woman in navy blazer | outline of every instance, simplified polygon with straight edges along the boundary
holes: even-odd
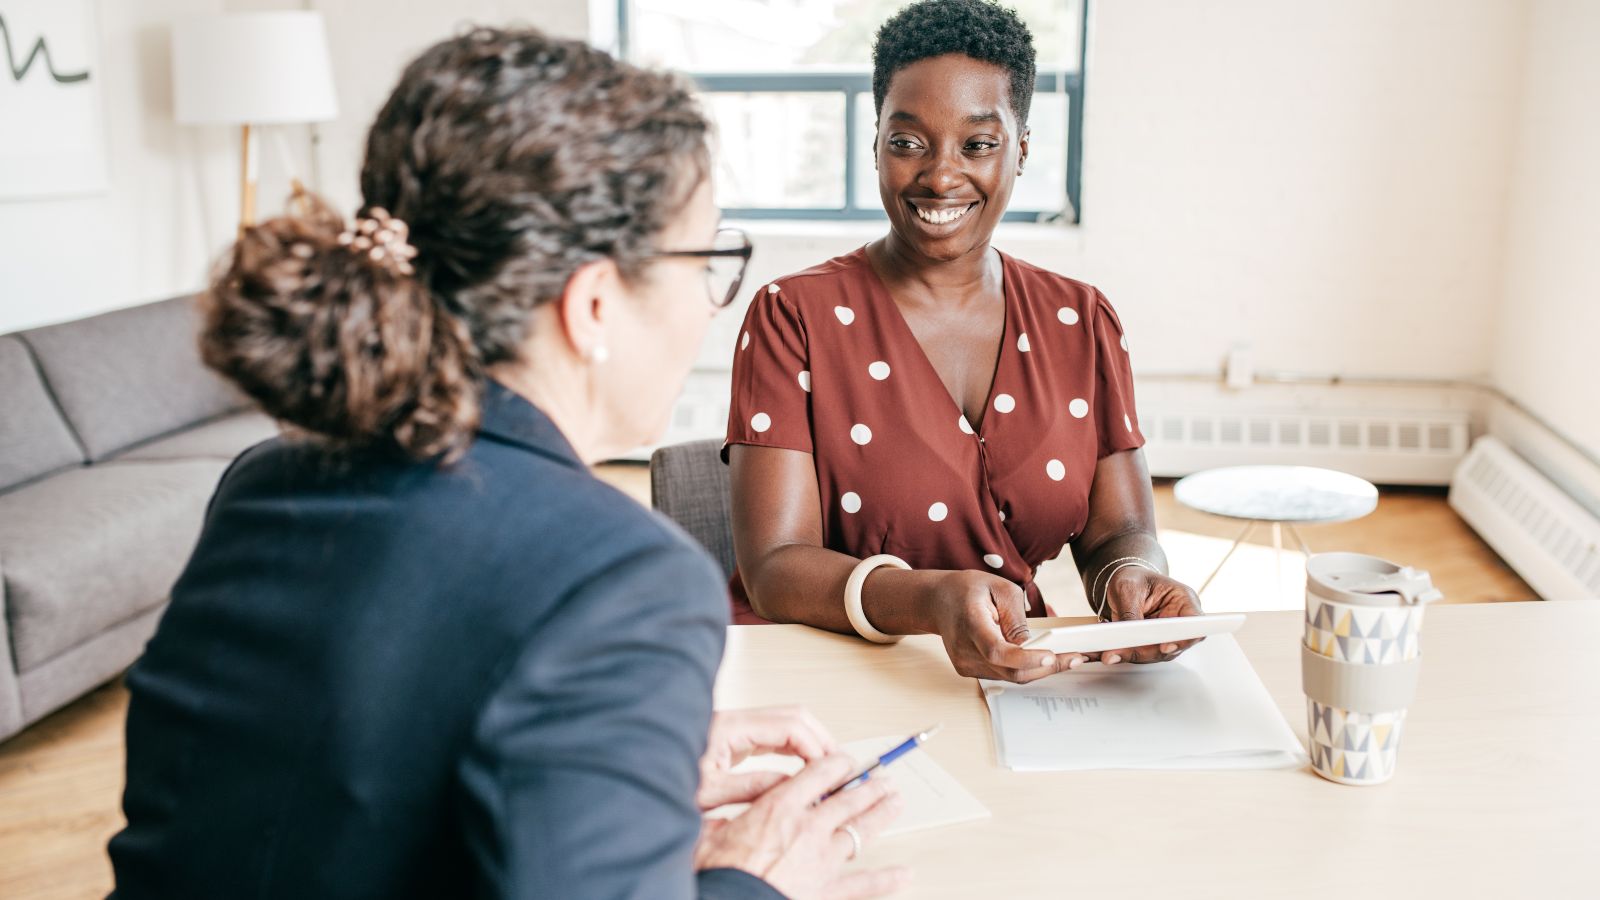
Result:
[[[296,432],[246,451],[218,486],[198,545],[146,654],[128,674],[126,828],[110,841],[118,897],[639,897],[879,896],[904,881],[898,870],[838,873],[845,860],[897,813],[898,800],[877,781],[815,804],[851,767],[814,720],[796,710],[712,716],[711,690],[726,631],[726,599],[718,570],[681,531],[595,479],[586,464],[658,438],[713,311],[733,296],[749,246],[717,231],[703,118],[682,82],[534,32],[479,29],[433,47],[411,64],[371,129],[362,176],[363,213],[348,225],[316,198],[299,193],[290,214],[245,231],[206,294],[205,359]],[[800,775],[732,776],[731,765],[760,748],[806,757]],[[725,824],[703,824],[705,808],[751,800],[751,810]]]

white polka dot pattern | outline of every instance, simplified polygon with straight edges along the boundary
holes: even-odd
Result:
[[[894,533],[917,546],[940,547],[938,564],[1024,581],[1043,557],[1082,533],[1097,455],[1141,444],[1129,368],[1131,339],[1099,293],[1079,283],[1006,259],[1005,332],[986,395],[969,416],[962,402],[951,403],[936,371],[913,357],[922,349],[902,321],[877,313],[890,298],[860,252],[789,281],[755,282],[747,292],[758,301],[724,332],[724,360],[733,365],[732,440],[811,452],[832,545],[859,558],[882,552],[884,533]]]

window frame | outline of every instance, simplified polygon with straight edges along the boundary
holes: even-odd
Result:
[[[887,219],[882,206],[862,207],[855,204],[859,177],[856,149],[859,129],[855,112],[861,95],[872,98],[872,72],[827,71],[785,72],[685,72],[705,93],[823,93],[844,95],[844,207],[727,207],[722,210],[729,219],[761,220],[866,221]],[[1089,0],[1080,0],[1079,65],[1076,71],[1040,71],[1035,80],[1035,95],[1065,93],[1068,105],[1066,129],[1066,188],[1070,211],[1005,211],[1002,222],[1033,222],[1063,220],[1079,225],[1082,220],[1081,183],[1083,103]],[[629,59],[631,28],[631,0],[616,0],[616,39],[619,58]]]

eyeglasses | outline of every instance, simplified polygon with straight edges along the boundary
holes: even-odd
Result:
[[[721,309],[730,305],[737,297],[753,248],[748,235],[738,228],[722,228],[717,231],[711,249],[661,251],[651,254],[652,257],[677,258],[705,258],[709,300],[714,308]]]

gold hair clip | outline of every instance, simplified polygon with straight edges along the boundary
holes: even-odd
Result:
[[[417,256],[417,250],[408,243],[409,228],[404,221],[390,215],[388,211],[380,207],[373,207],[368,216],[355,218],[349,227],[338,236],[338,243],[401,275],[412,275],[415,271],[410,261]]]

